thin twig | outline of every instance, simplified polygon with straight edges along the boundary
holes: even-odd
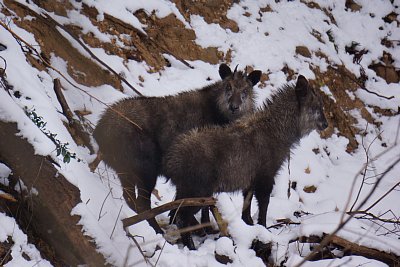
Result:
[[[298,225],[302,224],[299,222],[287,221],[283,221],[274,225],[272,225],[266,228],[269,229],[274,228],[278,228],[282,226],[289,225]]]
[[[140,245],[133,235],[130,234],[126,228],[126,233],[129,238],[131,238],[137,247],[143,258],[147,264],[149,264],[154,267],[154,265],[149,262],[141,247],[140,246]]]
[[[135,88],[123,77],[108,65],[96,56],[84,43],[69,30],[66,27],[55,20],[49,15],[45,13],[40,15],[43,17],[49,20],[55,24],[68,34],[81,46],[82,46],[85,51],[89,53],[89,55],[107,69],[115,75],[137,94],[141,96],[143,95]],[[33,12],[35,13],[36,12],[32,11]]]
[[[111,239],[116,227],[118,220],[120,216],[120,214],[122,210],[123,205],[121,205],[116,219],[114,225],[113,229],[110,235],[110,239]]]
[[[388,96],[381,95],[375,92],[368,90],[365,86],[355,79],[349,75],[344,71],[340,71],[340,70],[332,66],[330,66],[328,67],[338,72],[339,74],[344,75],[349,78],[349,79],[355,83],[362,89],[371,94],[373,94],[379,97],[384,98],[389,100],[394,98],[394,96],[393,95],[388,97]]]
[[[37,56],[42,62],[45,66],[53,70],[58,74],[67,82],[72,86],[100,103],[106,106],[111,110],[129,122],[134,125],[141,130],[143,129],[138,125],[138,124],[134,122],[129,118],[121,112],[115,109],[110,105],[107,104],[96,97],[92,95],[83,89],[76,85],[62,74],[59,70],[55,68],[44,59],[36,49],[31,45],[24,40],[14,32],[1,21],[0,20],[0,25],[4,28],[18,41],[25,44],[30,49],[35,52],[35,56]]]
[[[366,209],[365,210],[365,211],[369,211],[372,208],[378,203],[392,191],[398,186],[400,185],[400,182],[397,183],[390,189],[385,193],[376,201],[369,207]]]
[[[101,208],[99,212],[98,219],[99,222],[100,220],[107,212],[102,215],[101,214],[102,211],[105,203],[109,195],[111,194],[112,189],[111,187],[108,193],[102,203]]]
[[[353,204],[350,209],[350,211],[352,211],[360,196],[361,192],[366,180],[366,175],[367,171],[369,171],[368,167],[371,161],[370,162],[370,157],[369,152],[372,145],[378,138],[378,136],[382,133],[377,134],[366,149],[364,142],[365,139],[363,135],[362,138],[362,146],[366,155],[366,160],[365,167],[363,172],[361,184],[358,191],[356,198],[353,203]],[[366,134],[368,127],[369,123],[366,124],[365,132]]]
[[[347,214],[355,214],[355,215],[359,214],[364,215],[361,217],[355,217],[358,219],[365,219],[376,220],[386,223],[400,224],[400,220],[398,218],[397,220],[385,219],[379,217],[369,212],[365,211],[353,211]],[[365,218],[364,216],[369,216],[372,218]]]
[[[325,237],[323,239],[319,245],[311,252],[304,258],[302,260],[299,264],[296,265],[296,267],[300,267],[301,266],[306,262],[311,259],[320,251],[329,244],[339,231],[353,218],[355,214],[349,214],[348,218],[340,223],[335,230]],[[357,209],[358,210],[365,204],[378,187],[380,183],[383,179],[400,161],[400,156],[397,160],[388,167],[386,169],[384,173],[380,178],[375,184],[369,193],[361,202],[358,206]]]

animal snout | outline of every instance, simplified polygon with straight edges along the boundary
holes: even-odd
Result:
[[[239,110],[239,105],[237,104],[231,104],[229,107],[229,108],[233,113]]]

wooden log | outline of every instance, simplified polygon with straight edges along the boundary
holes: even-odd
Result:
[[[105,259],[96,250],[94,244],[87,237],[83,235],[81,227],[77,225],[79,218],[78,216],[71,216],[71,211],[80,201],[80,193],[78,189],[67,181],[57,170],[47,157],[36,155],[34,150],[29,142],[17,135],[18,131],[16,123],[8,123],[0,121],[0,161],[7,165],[13,171],[13,175],[20,178],[28,189],[35,188],[39,194],[31,194],[28,199],[22,207],[22,212],[31,219],[28,225],[29,230],[54,249],[57,259],[61,260],[65,265],[70,266],[84,265],[93,266],[105,266]]]
[[[200,207],[208,206],[212,206],[216,204],[216,199],[212,197],[207,197],[205,198],[189,198],[176,200],[162,205],[153,209],[146,211],[131,217],[126,218],[122,220],[124,228],[145,220],[152,218],[166,211],[177,209],[181,207],[192,206],[202,206]]]

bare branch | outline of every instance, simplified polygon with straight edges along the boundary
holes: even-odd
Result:
[[[369,207],[366,209],[365,210],[365,211],[369,211],[372,208],[378,203],[391,192],[397,187],[400,185],[400,182],[397,183],[383,195]]]
[[[59,103],[60,103],[64,116],[67,118],[69,127],[67,127],[71,135],[74,140],[78,145],[82,145],[88,148],[92,154],[94,153],[94,149],[90,141],[90,137],[88,133],[84,129],[77,119],[74,118],[74,113],[71,111],[62,91],[61,83],[59,79],[54,79],[53,84],[54,82],[54,90]]]
[[[68,34],[81,46],[82,46],[85,51],[89,53],[89,55],[107,69],[115,75],[137,94],[141,96],[143,95],[134,87],[123,77],[108,65],[96,56],[84,43],[69,30],[66,27],[55,20],[49,15],[46,12],[45,14],[41,14],[44,18],[50,21],[60,28]],[[30,9],[31,11],[35,13],[34,11]],[[39,16],[38,14],[35,15]]]
[[[400,262],[400,256],[393,253],[390,253],[367,247],[349,241],[336,235],[332,235],[330,238],[329,244],[342,248],[345,252],[349,253],[349,252],[353,255],[357,255],[372,259],[378,260],[390,265],[391,266],[397,266]],[[314,236],[308,237],[302,237],[298,239],[299,242],[304,243],[317,243],[321,242],[321,238]]]
[[[334,236],[353,218],[355,214],[349,214],[349,216],[345,219],[347,220],[341,221],[341,222],[333,232],[328,235],[324,237],[320,244],[310,253],[298,264],[295,266],[297,267],[301,266],[307,261],[311,259],[320,251],[330,243]],[[395,162],[388,166],[383,174],[378,180],[370,191],[368,195],[364,198],[358,206],[357,209],[358,210],[365,204],[378,187],[380,183],[387,174],[400,162],[400,158],[398,158]],[[391,148],[387,149],[390,150]]]
[[[352,214],[359,214],[364,215],[361,217],[355,217],[358,219],[365,219],[376,220],[386,223],[400,224],[400,220],[399,219],[395,220],[388,219],[384,219],[369,212],[365,211],[353,211],[349,213]],[[372,218],[365,218],[364,216],[369,216]]]
[[[372,145],[378,138],[379,134],[378,135],[374,137],[374,138],[368,146],[369,147],[365,147],[364,141],[365,139],[363,134],[362,137],[362,146],[364,150],[366,157],[366,162],[364,166],[365,166],[363,173],[361,184],[355,200],[354,200],[353,204],[350,209],[350,211],[352,211],[360,196],[361,192],[366,180],[366,174],[369,169],[368,169],[370,162],[372,163],[373,161],[370,161],[370,157],[369,152]],[[366,133],[368,129],[368,125],[369,125],[367,122],[366,127],[364,132]]]
[[[137,247],[142,256],[146,263],[151,264],[149,265],[153,266],[148,260],[142,249],[140,245],[133,235],[130,234],[127,230],[126,228],[126,233],[129,238],[131,238]]]

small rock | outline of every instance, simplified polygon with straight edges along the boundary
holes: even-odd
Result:
[[[311,58],[311,54],[308,48],[304,46],[297,46],[295,52],[300,55],[307,58]]]
[[[233,244],[233,241],[227,237],[222,237],[217,240],[215,251],[215,258],[219,263],[224,264],[232,263],[233,261],[233,257],[235,253],[235,248]]]
[[[254,240],[252,244],[251,249],[252,249],[256,252],[256,256],[262,259],[262,260],[266,266],[268,266],[269,260],[269,258],[271,254],[272,247],[272,243],[263,243],[263,242],[258,240]]]
[[[217,252],[215,252],[215,258],[219,263],[224,264],[232,263],[233,262],[232,259],[231,260],[228,256],[224,255],[217,254]]]
[[[318,189],[313,185],[309,186],[307,186],[303,188],[303,191],[307,193],[313,193]]]
[[[361,10],[362,6],[356,3],[352,0],[346,0],[346,4],[345,2],[346,9],[347,8],[354,12],[359,11]]]

